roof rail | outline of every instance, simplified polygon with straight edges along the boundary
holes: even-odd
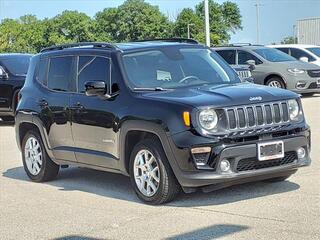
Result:
[[[184,43],[195,44],[199,44],[198,41],[194,40],[195,39],[185,38],[154,38],[156,39],[151,39],[137,40],[133,42],[150,42],[155,41],[172,42]]]
[[[218,45],[214,47],[235,47],[250,46],[265,46],[263,45],[258,44],[244,43],[231,43],[233,44],[222,45]]]
[[[69,48],[74,48],[78,47],[91,46],[94,48],[105,48],[114,49],[118,49],[116,46],[110,43],[104,42],[81,42],[77,43],[74,43],[58,45],[55,45],[45,48],[40,51],[42,54],[42,52],[46,52],[56,50],[61,50]]]

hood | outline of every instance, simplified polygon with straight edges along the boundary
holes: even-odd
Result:
[[[142,93],[142,97],[147,99],[158,100],[169,102],[176,102],[195,107],[208,106],[219,107],[223,107],[241,105],[252,104],[264,102],[277,101],[288,99],[297,98],[299,95],[287,90],[274,88],[248,83],[240,83],[238,84],[229,84],[210,86],[206,86],[189,88],[185,88],[166,91]]]
[[[272,64],[283,65],[287,68],[295,68],[305,70],[312,70],[319,69],[319,66],[316,65],[312,63],[308,63],[300,61],[289,61],[285,62],[275,62]]]

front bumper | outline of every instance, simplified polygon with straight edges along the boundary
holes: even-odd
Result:
[[[295,86],[291,89],[289,89],[297,93],[320,93],[320,78],[310,78],[307,80],[302,79],[295,82]]]
[[[296,158],[289,162],[284,164],[277,164],[257,169],[247,170],[239,169],[238,166],[240,162],[249,159],[258,163],[257,154],[257,143],[242,144],[235,146],[219,146],[215,145],[212,149],[223,148],[215,158],[215,168],[204,170],[194,170],[178,168],[174,170],[176,177],[183,188],[207,187],[211,185],[216,185],[212,188],[220,188],[245,182],[255,181],[282,176],[289,175],[295,172],[298,168],[310,165],[311,161],[309,151],[310,153],[310,141],[309,130],[298,136],[290,137],[283,139],[276,139],[284,141],[284,149],[285,153],[295,153],[299,147],[303,147],[307,150],[304,158],[300,159]],[[224,159],[228,159],[231,164],[231,172],[224,173],[219,170],[219,162]],[[259,142],[263,142],[274,141],[274,139],[267,140],[259,140]],[[176,159],[181,164],[182,159]],[[264,161],[267,165],[268,165],[268,161]]]

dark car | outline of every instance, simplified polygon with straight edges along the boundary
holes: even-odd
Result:
[[[14,112],[16,108],[17,104],[18,92],[22,87],[24,83],[26,76],[30,60],[33,55],[27,54],[14,54],[0,54],[0,121],[8,121],[13,120]]]
[[[199,188],[206,192],[240,183],[264,180],[281,181],[287,178],[299,168],[310,164],[310,130],[305,120],[300,99],[297,94],[286,90],[254,85],[250,83],[242,83],[234,70],[218,55],[210,49],[191,40],[171,39],[116,44],[100,43],[84,43],[55,46],[46,49],[32,58],[26,82],[21,92],[16,115],[16,130],[17,142],[22,152],[22,157],[25,171],[33,181],[42,182],[55,178],[61,166],[73,165],[124,174],[130,177],[133,186],[139,198],[151,204],[160,204],[174,199],[181,189],[189,193]]]

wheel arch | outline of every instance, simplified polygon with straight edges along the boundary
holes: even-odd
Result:
[[[54,161],[55,159],[51,150],[51,148],[45,129],[45,127],[40,120],[36,115],[36,113],[32,112],[18,111],[16,114],[15,121],[16,141],[19,148],[21,151],[21,147],[22,141],[26,133],[31,130],[37,131],[40,135],[48,155]]]
[[[160,143],[168,160],[170,165],[174,172],[178,166],[175,159],[170,146],[169,142],[168,135],[162,127],[158,124],[152,123],[145,121],[134,120],[130,120],[121,125],[119,147],[120,155],[119,168],[122,173],[129,176],[129,168],[130,156],[131,152],[136,144],[141,140],[147,138],[153,138]]]
[[[287,83],[284,78],[284,77],[277,73],[273,73],[269,74],[269,75],[265,77],[264,81],[264,85],[266,85],[267,81],[272,78],[274,77],[277,78],[281,79],[281,80],[284,84],[285,88],[287,88]]]

